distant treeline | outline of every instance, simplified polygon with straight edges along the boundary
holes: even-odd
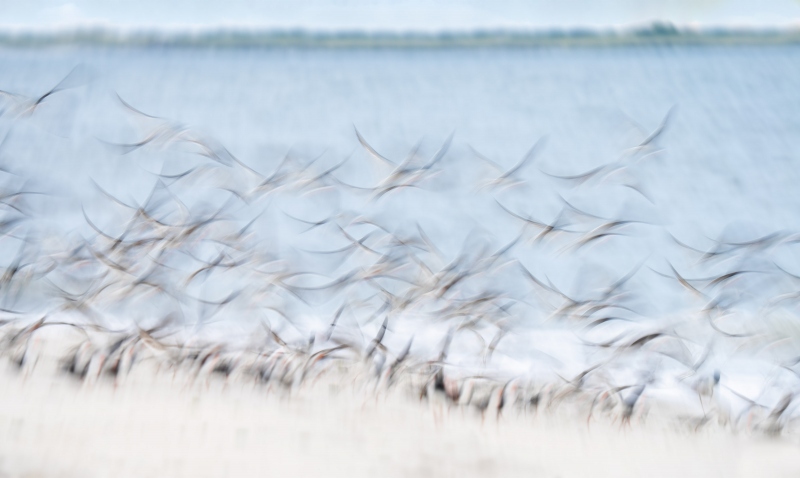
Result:
[[[0,46],[25,47],[46,47],[59,45],[213,47],[267,47],[354,48],[456,48],[505,47],[596,47],[650,45],[775,45],[800,43],[800,28],[760,29],[702,28],[682,27],[667,23],[654,23],[646,26],[616,29],[491,30],[455,32],[390,32],[285,30],[245,28],[206,28],[190,30],[168,30],[126,29],[107,27],[87,27],[46,30],[0,30]]]

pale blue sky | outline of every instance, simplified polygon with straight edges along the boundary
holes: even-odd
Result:
[[[283,0],[70,0],[0,0],[0,26],[21,28],[92,24],[119,25],[130,27],[171,27],[237,25],[282,28],[402,30],[424,30],[492,28],[541,28],[586,26],[597,27],[622,26],[660,20],[709,26],[731,26],[800,25],[800,0],[460,0]]]

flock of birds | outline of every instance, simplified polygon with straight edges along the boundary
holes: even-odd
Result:
[[[290,153],[265,173],[245,163],[216,141],[194,129],[143,113],[119,98],[120,108],[143,125],[144,132],[131,143],[104,141],[110,160],[156,153],[186,157],[195,163],[178,173],[154,172],[148,197],[139,203],[95,182],[97,200],[82,209],[83,224],[53,235],[40,229],[41,205],[57,199],[46,191],[30,189],[14,169],[1,163],[0,232],[7,254],[0,279],[0,351],[13,366],[29,374],[47,343],[39,339],[44,329],[58,329],[77,343],[60,361],[60,371],[83,382],[121,381],[142,362],[152,361],[200,382],[216,379],[253,381],[275,390],[292,390],[327,373],[349,370],[375,392],[402,386],[421,399],[499,416],[506,410],[552,410],[559,406],[585,414],[587,421],[603,415],[623,425],[666,403],[681,406],[674,416],[696,429],[713,422],[732,428],[784,433],[800,418],[800,337],[796,327],[800,277],[768,258],[800,242],[800,235],[783,231],[746,241],[717,240],[710,249],[694,248],[672,237],[671,244],[696,269],[708,270],[708,277],[690,278],[672,263],[644,258],[614,278],[592,277],[595,286],[566,292],[530,261],[531,254],[582,258],[613,242],[634,237],[639,228],[662,228],[646,219],[593,215],[558,195],[558,213],[548,222],[512,206],[513,193],[524,191],[534,160],[544,144],[540,139],[518,163],[506,168],[474,150],[456,157],[451,136],[429,157],[418,146],[399,162],[381,155],[356,129],[357,153],[328,166]],[[419,194],[447,196],[457,190],[482,202],[516,232],[511,241],[467,240],[461,251],[442,247],[414,217],[403,225],[382,207],[392,201],[413,202]],[[635,169],[663,152],[657,143],[675,115],[670,110],[660,125],[613,162],[573,176],[543,175],[573,191],[601,184],[633,190],[640,201],[654,202],[644,182],[637,180]],[[0,91],[0,121],[8,133],[24,122],[35,120],[37,110],[77,85],[72,75],[36,99]],[[673,289],[682,301],[677,313],[665,317],[648,316],[646,305],[653,286]],[[373,185],[357,186],[345,168],[358,158],[388,172]],[[442,180],[455,163],[475,165],[481,177],[464,192],[463,183]],[[339,208],[322,218],[288,212],[304,200]],[[742,268],[757,256],[759,267]],[[642,287],[642,274],[653,282]]]

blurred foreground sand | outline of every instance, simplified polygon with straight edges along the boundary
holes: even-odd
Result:
[[[232,476],[497,476],[558,477],[606,476],[757,477],[800,476],[800,447],[795,440],[745,436],[714,429],[694,433],[657,425],[655,419],[623,429],[609,423],[593,423],[589,429],[583,421],[540,414],[509,413],[497,419],[419,401],[398,390],[376,399],[373,392],[332,377],[323,377],[313,386],[288,393],[239,381],[226,383],[221,377],[193,385],[170,372],[143,365],[117,387],[110,382],[80,383],[57,372],[57,362],[40,361],[34,371],[20,372],[4,360],[0,374],[0,476],[27,477]]]

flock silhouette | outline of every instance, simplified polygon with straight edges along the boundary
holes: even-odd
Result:
[[[168,370],[181,371],[194,382],[246,380],[273,390],[291,391],[327,373],[348,370],[376,394],[396,386],[436,405],[473,408],[483,416],[507,416],[504,410],[549,411],[563,406],[584,414],[588,422],[604,415],[622,426],[678,395],[676,419],[696,429],[714,422],[726,427],[782,433],[800,417],[800,336],[796,330],[800,277],[776,261],[775,251],[790,249],[800,241],[798,232],[778,231],[746,241],[715,240],[707,250],[685,244],[656,221],[637,217],[606,217],[582,209],[561,195],[558,214],[546,221],[519,207],[527,178],[535,173],[570,190],[588,190],[596,183],[633,190],[643,202],[655,201],[635,168],[663,153],[662,138],[677,114],[672,108],[657,127],[611,162],[582,173],[560,176],[534,165],[547,139],[543,137],[518,161],[506,167],[471,148],[456,157],[453,134],[427,157],[418,144],[399,162],[385,157],[355,128],[356,153],[324,166],[320,157],[307,159],[290,152],[265,173],[245,163],[214,139],[188,126],[146,114],[117,96],[119,107],[144,126],[139,138],[127,143],[103,140],[111,162],[126,155],[179,152],[192,155],[196,163],[180,173],[153,173],[152,190],[140,204],[94,182],[96,202],[84,205],[79,232],[50,237],[38,229],[36,201],[58,200],[47,191],[26,188],[26,179],[1,163],[0,234],[8,252],[0,280],[0,350],[12,366],[30,374],[38,359],[37,337],[44,328],[59,328],[78,342],[61,360],[61,372],[83,382],[122,381],[141,362],[152,359]],[[400,228],[381,206],[393,196],[405,198],[425,192],[446,196],[458,188],[493,208],[497,218],[519,228],[510,242],[467,241],[461,251],[441,247],[418,221]],[[525,251],[538,250],[554,256],[603,254],[598,244],[635,239],[642,228],[661,230],[670,238],[670,252],[657,251],[602,285],[566,291],[526,257]],[[0,90],[0,120],[8,133],[21,122],[34,120],[38,108],[81,84],[75,69],[55,87],[35,99]],[[331,197],[339,192],[349,198],[333,215],[311,217],[281,208],[307,197]],[[671,317],[648,317],[646,304],[653,287],[674,289],[681,305]],[[364,176],[348,177],[347,168],[359,157],[389,172],[373,185],[356,185]],[[444,179],[455,169],[478,171],[478,181],[469,185]],[[291,243],[277,244],[265,229],[300,228]],[[666,258],[676,253],[707,274],[695,278]],[[517,356],[533,357],[526,372],[503,366]],[[224,330],[250,327],[246,340],[233,340]],[[551,351],[563,347],[578,351],[572,363]],[[758,388],[735,379],[743,374],[758,377]],[[634,282],[648,274],[647,287]],[[301,238],[313,235],[312,249]],[[777,327],[773,317],[786,317]]]

